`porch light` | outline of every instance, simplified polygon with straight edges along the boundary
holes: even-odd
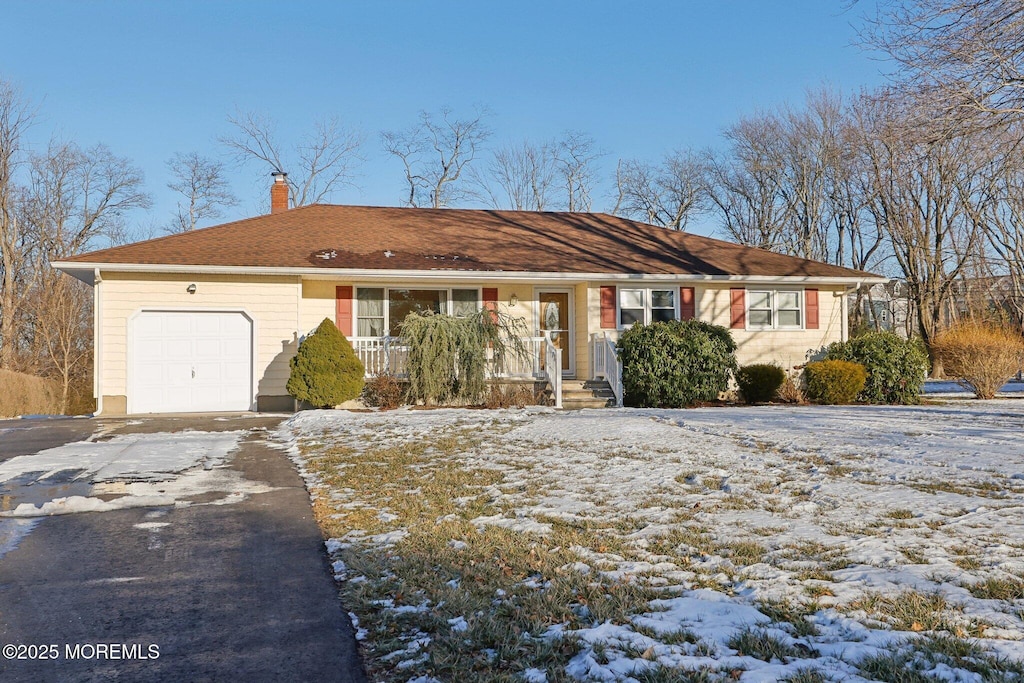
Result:
[[[518,305],[519,301],[519,300],[518,296],[514,293],[510,296],[509,303],[509,307],[514,307]]]
[[[186,290],[189,294],[195,294],[197,290],[197,287],[195,283],[189,284]]]

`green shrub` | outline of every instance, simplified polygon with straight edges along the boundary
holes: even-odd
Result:
[[[626,405],[639,407],[681,407],[704,401],[711,401],[728,388],[729,381],[737,366],[734,354],[737,346],[726,328],[699,321],[680,321],[658,322],[649,325],[637,324],[621,334],[618,344],[623,368],[623,383]]]
[[[773,400],[786,379],[786,374],[783,368],[775,364],[751,364],[740,368],[736,373],[736,381],[743,400],[748,403],[764,403]]]
[[[928,368],[928,356],[918,340],[907,340],[891,332],[870,332],[843,342],[835,342],[826,348],[825,360],[845,360],[863,365],[867,373],[867,380],[857,399],[862,402],[880,404],[915,404],[919,402],[919,397]]]
[[[300,343],[297,353],[290,361],[291,373],[286,387],[289,394],[300,401],[304,401],[318,408],[328,408],[359,397],[363,389],[365,369],[351,345],[330,319],[324,319],[317,329]]]
[[[395,376],[389,373],[380,373],[370,378],[365,384],[362,395],[362,400],[367,406],[380,408],[384,410],[392,410],[404,404],[405,391]]]
[[[822,404],[847,404],[853,402],[864,387],[867,375],[864,365],[842,360],[825,360],[809,363],[805,366],[806,392],[810,401]]]

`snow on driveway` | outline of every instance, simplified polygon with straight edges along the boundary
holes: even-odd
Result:
[[[818,407],[780,406],[666,410],[523,411],[407,410],[375,414],[312,411],[295,416],[281,428],[300,447],[292,450],[298,463],[324,443],[361,450],[370,440],[411,443],[451,426],[501,433],[464,457],[464,466],[501,469],[504,481],[488,490],[495,514],[474,520],[543,535],[546,519],[623,521],[637,556],[626,558],[578,547],[579,568],[616,579],[664,586],[669,594],[656,611],[633,618],[644,633],[627,625],[599,624],[573,634],[596,648],[582,651],[566,670],[580,680],[625,680],[648,665],[631,651],[668,667],[742,669],[742,680],[779,680],[808,666],[856,681],[861,659],[897,649],[927,628],[886,617],[884,597],[932,596],[950,606],[953,632],[970,636],[983,651],[1018,662],[1024,660],[1024,594],[1002,599],[989,595],[995,585],[1024,586],[1024,402],[998,400],[915,407]],[[740,632],[772,621],[757,608],[770,600],[808,605],[812,595],[815,635],[802,637],[775,628],[776,637],[814,652],[813,658],[766,662],[742,656],[728,645]],[[671,555],[645,553],[649,543],[685,526],[706,530],[711,548],[677,547]],[[683,628],[699,636],[702,646],[665,644],[650,635]],[[980,680],[976,674],[939,663],[929,672],[946,680]],[[746,541],[765,550],[761,559],[742,563],[728,550]],[[386,509],[386,502],[349,499],[342,489],[332,494],[342,505]],[[369,543],[355,529],[344,541]]]
[[[99,441],[88,440],[41,451],[35,454],[16,457],[0,463],[0,485],[5,493],[0,517],[32,517],[153,506],[190,505],[190,498],[220,494],[208,502],[218,504],[236,502],[251,494],[270,491],[268,486],[246,480],[240,473],[225,466],[226,461],[247,431],[210,432],[184,431],[144,434],[126,434]]]

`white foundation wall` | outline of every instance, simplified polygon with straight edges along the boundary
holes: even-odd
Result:
[[[286,397],[286,385],[290,370],[287,362],[296,351],[299,326],[300,281],[297,277],[186,275],[101,272],[99,295],[97,374],[99,378],[97,389],[104,402],[103,413],[125,413],[128,388],[128,346],[129,320],[140,311],[245,311],[253,320],[256,338],[254,350],[255,390],[259,397]],[[195,294],[189,294],[187,288],[195,283]]]

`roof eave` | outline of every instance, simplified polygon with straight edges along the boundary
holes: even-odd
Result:
[[[402,270],[276,267],[189,265],[167,264],[132,264],[55,261],[52,266],[91,285],[97,271],[143,273],[292,276],[316,279],[335,279],[342,278],[365,281],[405,279],[496,281],[525,280],[548,281],[639,281],[646,282],[671,281],[816,283],[821,284],[854,285],[884,283],[890,279],[870,274],[842,276],[789,275],[779,276],[753,275],[646,274],[616,273],[585,273],[463,270]]]

